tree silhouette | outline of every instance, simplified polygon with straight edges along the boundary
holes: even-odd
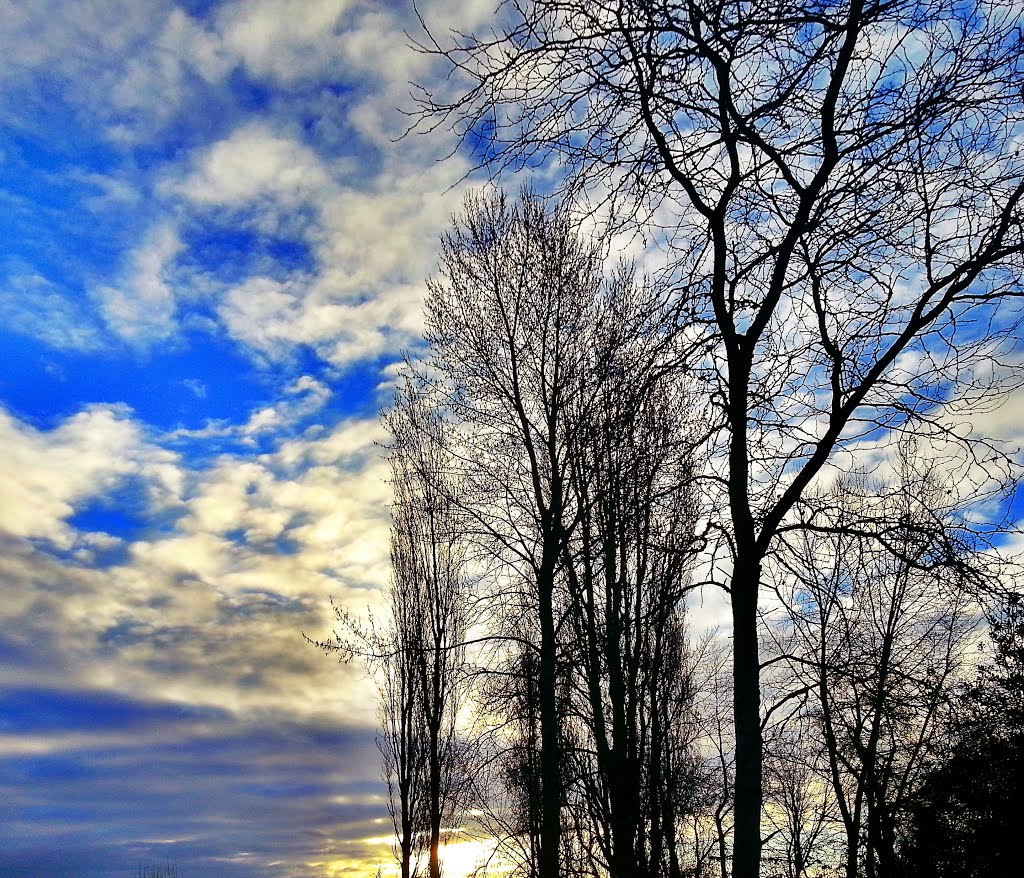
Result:
[[[537,644],[520,636],[521,645],[536,652],[536,700],[540,774],[531,776],[531,783],[539,783],[540,815],[537,858],[541,877],[559,873],[564,795],[558,687],[561,563],[579,520],[571,492],[571,456],[586,388],[582,373],[593,338],[588,337],[589,313],[603,278],[598,249],[577,236],[565,211],[549,210],[541,199],[526,192],[515,206],[500,194],[471,197],[442,244],[439,273],[430,281],[426,306],[427,374],[461,434],[456,450],[461,507],[469,534],[503,572],[494,604],[504,604],[515,630],[537,632]]]
[[[814,521],[808,493],[847,452],[905,431],[962,456],[956,484],[982,494],[1008,479],[1010,464],[1000,450],[970,432],[969,418],[1012,370],[1018,312],[1010,302],[1021,288],[1023,159],[1018,148],[1024,45],[1017,9],[998,0],[951,4],[935,0],[859,0],[732,4],[699,0],[627,0],[602,5],[580,0],[531,0],[502,5],[495,30],[485,35],[428,36],[422,47],[448,61],[455,86],[421,96],[424,125],[448,124],[492,171],[557,160],[567,194],[592,193],[617,224],[634,224],[664,242],[672,258],[680,316],[707,329],[706,377],[714,404],[719,471],[705,489],[720,492],[721,584],[727,588],[732,611],[735,778],[734,878],[754,878],[760,867],[763,784],[758,610],[766,562],[785,531]],[[541,878],[555,878],[554,860]]]
[[[847,479],[835,487],[832,500],[837,518],[826,527],[822,517],[817,532],[802,531],[787,543],[785,562],[791,577],[787,593],[779,593],[787,612],[788,641],[783,643],[779,659],[789,663],[795,678],[790,692],[804,695],[824,748],[820,779],[830,786],[837,819],[846,833],[845,872],[847,876],[894,876],[901,814],[918,786],[953,690],[967,663],[968,646],[975,631],[975,597],[995,578],[979,554],[973,552],[943,501],[946,494],[934,476],[907,454],[893,484],[885,486],[863,479]],[[863,527],[864,519],[897,523],[881,538],[876,528]]]
[[[663,291],[642,285],[625,266],[605,276],[602,251],[575,230],[567,213],[527,190],[514,205],[499,193],[471,196],[446,237],[426,307],[428,352],[420,364],[409,364],[445,413],[449,458],[458,490],[447,491],[473,549],[483,595],[479,643],[487,643],[475,704],[488,736],[480,809],[509,842],[505,847],[526,874],[542,876],[566,870],[607,870],[615,876],[680,875],[681,822],[694,811],[693,695],[683,601],[698,547],[695,481],[704,433],[690,415],[681,363],[687,352]]]
[[[443,421],[414,383],[407,381],[397,391],[395,401],[383,418],[392,436],[390,455],[394,496],[391,537],[393,646],[395,650],[390,675],[396,678],[403,690],[391,693],[386,713],[404,721],[408,711],[415,726],[410,732],[411,757],[421,761],[422,787],[419,791],[422,825],[414,821],[414,831],[423,833],[429,878],[441,878],[440,848],[443,828],[452,823],[460,808],[464,773],[464,756],[457,730],[457,717],[463,703],[466,667],[465,638],[470,619],[470,604],[459,509],[451,500],[456,491],[446,453]]]
[[[691,585],[691,570],[700,541],[697,533],[698,499],[694,496],[697,428],[678,365],[680,344],[659,294],[636,283],[631,274],[623,271],[606,287],[596,319],[598,330],[586,377],[590,388],[584,428],[572,453],[572,484],[580,521],[564,562],[571,633],[566,652],[574,671],[572,715],[579,719],[575,754],[581,799],[572,809],[590,816],[589,828],[578,830],[580,849],[591,852],[588,865],[620,878],[681,873],[679,838],[681,820],[692,811],[697,771],[691,760],[695,736],[693,683],[683,601]]]
[[[443,419],[432,406],[429,393],[406,374],[383,418],[392,438],[388,453],[394,497],[391,510],[390,555],[392,574],[385,627],[377,629],[372,618],[366,630],[351,615],[335,608],[341,627],[329,641],[309,641],[346,661],[359,657],[377,674],[380,698],[378,742],[388,794],[388,806],[396,834],[395,853],[403,878],[416,875],[425,856],[428,878],[440,878],[442,868],[440,852],[445,830],[460,816],[466,797],[466,751],[458,732],[458,716],[464,702],[467,669],[465,637],[472,617],[463,537],[446,444]]]
[[[1010,594],[989,618],[993,660],[983,668],[972,685],[965,687],[947,746],[937,754],[923,786],[911,804],[905,842],[901,850],[903,875],[925,878],[945,878],[953,876],[1009,876],[1018,873],[1020,859],[1018,830],[1024,807],[1024,605],[1020,594]]]

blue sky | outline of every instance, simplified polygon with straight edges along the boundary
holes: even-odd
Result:
[[[387,498],[376,417],[401,353],[419,338],[424,279],[433,269],[438,238],[466,188],[471,156],[455,154],[443,132],[402,139],[410,80],[433,83],[439,72],[405,45],[417,25],[409,3],[362,0],[225,0],[211,3],[152,0],[0,0],[0,633],[0,874],[8,878],[128,878],[138,865],[176,861],[182,878],[371,876],[389,856],[389,826],[374,741],[375,688],[358,669],[337,665],[308,645],[301,635],[326,636],[332,625],[330,598],[357,612],[378,601],[387,579]],[[494,0],[420,0],[420,9],[439,29],[487,24]],[[1023,435],[1019,396],[976,421],[978,431],[1008,439]],[[701,615],[710,620],[722,606],[712,593]]]
[[[440,233],[461,199],[468,158],[437,161],[452,148],[443,136],[401,139],[410,80],[429,81],[435,71],[407,47],[404,31],[416,28],[410,4],[335,0],[241,0],[209,3],[150,0],[0,3],[0,400],[0,874],[18,878],[128,876],[140,865],[176,861],[183,878],[368,874],[388,855],[388,822],[374,741],[374,688],[358,669],[337,665],[304,642],[302,632],[325,637],[332,622],[329,598],[357,611],[377,601],[387,577],[387,512],[376,417],[401,350],[417,342],[422,297]],[[491,3],[426,3],[423,9],[441,26],[486,22]]]

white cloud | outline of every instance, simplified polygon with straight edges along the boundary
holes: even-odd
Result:
[[[48,651],[40,675],[59,674],[62,684],[113,689],[134,696],[160,691],[162,697],[247,711],[278,710],[302,716],[329,713],[348,724],[373,722],[373,688],[357,668],[346,674],[301,640],[301,629],[316,637],[328,637],[333,623],[327,596],[357,611],[377,602],[388,575],[388,529],[386,469],[377,444],[383,437],[377,420],[350,419],[314,434],[287,440],[276,451],[256,456],[223,455],[210,467],[189,471],[177,455],[152,443],[126,409],[94,406],[72,416],[52,430],[40,431],[0,411],[0,543],[0,624],[28,649]],[[150,514],[172,506],[179,515],[171,528],[132,542],[116,536],[78,532],[67,522],[74,512],[114,492],[129,477],[141,479],[149,494]],[[295,405],[312,405],[325,399],[326,388],[308,375],[289,386]],[[96,566],[93,556],[119,548],[121,561]],[[78,561],[57,560],[46,545],[70,552]]]
[[[164,434],[164,439],[169,442],[232,437],[240,439],[245,443],[255,447],[255,437],[285,429],[319,412],[334,393],[327,385],[309,375],[302,375],[282,390],[281,397],[274,404],[262,406],[251,412],[245,422],[233,424],[224,419],[212,420],[199,429],[177,429]],[[183,382],[192,389],[192,379]],[[204,394],[206,387],[200,387]],[[316,425],[312,429],[321,429]]]
[[[43,538],[67,549],[75,543],[75,534],[65,521],[90,501],[103,497],[131,475],[143,478],[154,509],[173,504],[182,490],[182,477],[175,454],[148,443],[140,426],[124,407],[96,405],[85,409],[49,431],[38,430],[0,409],[0,482],[3,486],[3,500],[0,504],[0,530],[16,537]]]
[[[0,0],[0,72],[6,85],[0,101],[7,114],[27,125],[36,124],[33,115],[41,100],[62,102],[117,142],[130,145],[152,142],[196,95],[193,74],[210,83],[223,77],[237,61],[219,47],[220,39],[166,0],[85,0],[73,4],[52,0],[29,3]]]
[[[58,64],[65,70],[99,60],[103,55],[112,60],[129,53],[138,42],[141,35],[151,31],[151,22],[162,3],[152,3],[140,0],[89,0],[69,6],[56,0],[27,4],[13,0],[0,0],[0,16],[5,24],[2,63],[13,72]]]
[[[276,209],[293,209],[316,198],[318,193],[331,184],[331,175],[311,148],[293,139],[279,135],[261,121],[238,128],[228,137],[203,150],[195,162],[192,170],[183,181],[167,184],[170,189],[178,192],[195,204],[205,206],[243,207],[258,199],[272,199]]]
[[[214,82],[225,76],[233,66],[233,62],[221,36],[198,22],[178,7],[173,7],[169,12],[160,36],[156,42],[156,49],[165,56],[180,62],[184,62],[207,82]]]
[[[225,45],[246,67],[253,75],[288,82],[308,77],[325,75],[339,66],[339,42],[340,20],[351,4],[346,0],[249,0],[224,5],[218,15],[217,27]]]
[[[291,383],[284,391],[290,395],[305,395],[306,402],[315,410],[321,407],[331,396],[332,392],[326,384],[309,375],[303,375]]]
[[[458,161],[429,166],[389,156],[377,177],[366,181],[346,163],[325,163],[309,145],[275,132],[261,124],[252,124],[201,151],[183,177],[165,180],[164,191],[182,196],[192,209],[223,208],[234,210],[238,222],[269,233],[288,226],[289,215],[304,212],[313,218],[302,227],[304,242],[313,253],[315,270],[282,279],[253,275],[224,291],[217,312],[228,334],[258,356],[274,360],[287,359],[299,345],[309,345],[334,365],[346,365],[412,344],[420,331],[423,280],[433,266],[438,234],[457,205],[461,191],[452,188],[463,169]]]
[[[63,95],[129,149],[154,138],[189,106],[213,95],[230,103],[227,76],[241,65],[253,78],[273,80],[272,88],[295,88],[308,97],[316,82],[342,83],[351,89],[343,101],[315,106],[326,116],[310,127],[285,100],[246,116],[224,137],[201,145],[130,181],[109,173],[78,172],[78,178],[101,190],[89,203],[94,211],[145,210],[147,231],[125,255],[119,276],[93,284],[92,295],[103,324],[123,342],[143,350],[174,339],[182,325],[218,330],[189,304],[211,298],[223,329],[258,359],[284,361],[305,344],[338,367],[414,344],[419,331],[423,278],[432,270],[439,232],[459,202],[464,160],[437,161],[447,146],[440,137],[414,136],[392,143],[408,122],[397,107],[408,106],[408,80],[429,76],[430,60],[408,48],[404,28],[417,29],[409,14],[363,2],[268,0],[222,3],[207,20],[154,0],[142,10],[110,4],[49,17],[11,8],[13,29],[36,49],[12,48],[26,76],[59,71],[69,90]],[[211,214],[242,228],[307,245],[313,261],[285,278],[261,265],[252,276],[225,286],[214,269],[196,269],[179,231],[208,220]],[[85,349],[102,345],[102,335],[65,300],[51,296],[54,312],[66,316],[49,326],[18,311],[17,326],[60,347]],[[318,147],[320,125],[339,123],[351,142],[339,155],[336,130],[329,150]],[[484,4],[475,4],[458,17],[463,26],[485,20]],[[444,28],[450,23],[441,9],[427,11]],[[188,278],[174,276],[177,265],[192,272]]]
[[[116,286],[102,286],[95,291],[102,314],[112,332],[132,346],[145,347],[173,335],[177,329],[175,318],[176,300],[169,278],[170,263],[181,251],[183,246],[174,227],[167,222],[151,230],[146,239],[126,259],[127,264],[123,277]]]
[[[56,349],[87,352],[96,351],[103,346],[102,333],[85,312],[80,301],[37,272],[27,268],[22,272],[15,273],[0,291],[0,320],[8,329],[31,336]]]
[[[129,144],[149,141],[176,119],[190,101],[200,99],[202,88],[194,79],[209,85],[221,82],[237,62],[223,46],[219,35],[208,30],[177,7],[165,7],[155,14],[151,23],[152,30],[141,38],[119,61],[124,66],[118,77],[110,82],[108,105],[102,109],[108,120],[108,134],[114,139]]]
[[[423,279],[433,268],[439,233],[457,206],[464,187],[458,183],[468,166],[458,158],[440,163],[443,146],[436,137],[414,136],[392,143],[408,122],[396,108],[408,104],[408,80],[427,73],[429,61],[409,48],[402,29],[416,24],[374,4],[303,3],[301,16],[284,0],[263,0],[257,3],[224,5],[212,25],[252,73],[290,80],[321,67],[325,51],[344,66],[344,81],[360,81],[357,104],[346,106],[345,120],[359,135],[347,156],[325,156],[317,152],[315,131],[297,138],[294,126],[263,120],[244,124],[219,141],[201,148],[176,171],[165,176],[160,192],[183,199],[185,211],[229,210],[237,224],[270,234],[299,239],[309,248],[314,264],[286,277],[254,274],[220,291],[216,312],[226,332],[259,359],[282,361],[306,344],[331,363],[340,367],[414,344],[420,331]],[[461,24],[485,20],[484,4],[475,4]],[[360,161],[360,152],[369,145],[380,152]]]
[[[285,360],[305,345],[336,366],[395,352],[418,336],[423,279],[433,267],[439,232],[458,203],[465,161],[436,162],[448,145],[426,136],[391,142],[403,126],[409,79],[428,69],[428,61],[406,49],[403,28],[415,23],[374,3],[266,0],[221,3],[204,19],[163,2],[55,4],[32,9],[0,0],[0,67],[30,96],[43,75],[63,84],[58,97],[90,121],[92,137],[106,132],[125,158],[126,173],[79,174],[99,195],[90,204],[98,211],[139,210],[142,232],[115,277],[95,284],[92,301],[110,330],[136,348],[168,343],[189,319],[191,304],[205,298],[223,331],[260,359]],[[331,391],[313,373],[287,384],[279,399],[229,422],[161,435],[144,429],[122,408],[95,405],[45,432],[6,416],[0,421],[0,525],[13,541],[0,560],[1,614],[4,628],[42,636],[66,674],[65,682],[257,711],[329,712],[346,722],[371,722],[375,704],[370,686],[303,643],[299,630],[323,638],[332,628],[328,595],[355,611],[378,601],[389,574],[386,467],[375,444],[384,438],[377,421],[351,419],[280,441],[280,435],[323,409]],[[213,270],[184,284],[180,272],[191,269],[190,230],[210,217],[306,245],[312,258],[289,276],[260,269],[247,278],[220,281]],[[78,532],[68,523],[74,512],[108,495],[130,477],[150,485],[153,506],[173,506],[180,516],[134,541]],[[209,436],[253,440],[249,447],[192,470],[164,445]],[[266,87],[267,102],[251,111],[232,104],[236,70]],[[139,169],[139,144],[156,145],[173,129],[175,155],[164,165]],[[176,127],[194,109],[205,125]],[[48,541],[79,559],[57,561]]]
[[[183,379],[181,383],[198,399],[205,399],[208,394],[208,388],[201,380],[193,378],[188,379]]]
[[[287,359],[297,345],[311,345],[329,362],[341,366],[389,352],[414,340],[420,327],[421,288],[414,286],[393,286],[361,301],[358,294],[367,288],[353,287],[351,279],[338,272],[330,272],[308,286],[292,282],[282,283],[265,278],[253,278],[229,291],[218,313],[230,335],[255,352],[273,360]]]
[[[260,434],[280,429],[312,415],[319,411],[331,397],[332,393],[329,387],[311,376],[303,375],[284,389],[284,397],[272,406],[263,407],[252,413],[247,421],[238,428],[239,434],[247,440]]]

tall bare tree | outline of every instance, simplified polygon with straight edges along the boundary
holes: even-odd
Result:
[[[536,650],[540,756],[540,823],[538,867],[539,878],[555,878],[559,870],[564,796],[560,739],[558,672],[560,657],[562,560],[579,522],[570,487],[574,431],[579,429],[579,412],[587,388],[582,375],[593,340],[588,334],[592,308],[603,277],[601,254],[596,246],[579,238],[566,212],[548,208],[541,198],[528,192],[514,205],[499,193],[472,196],[442,243],[439,272],[431,281],[426,308],[427,340],[431,347],[426,366],[460,431],[460,503],[466,514],[467,530],[504,570],[502,584],[514,583],[516,593],[494,592],[495,603],[516,603],[524,621],[518,629],[538,631],[539,643],[520,637],[522,646]]]
[[[763,566],[781,531],[796,524],[799,502],[841,450],[863,437],[905,430],[964,445],[998,479],[1001,455],[967,428],[964,416],[1005,374],[998,360],[1013,344],[1016,310],[1002,305],[1020,290],[1024,156],[1018,150],[1024,46],[1017,7],[999,0],[954,4],[934,0],[808,0],[793,3],[619,0],[531,0],[502,5],[497,28],[484,35],[428,36],[424,48],[445,58],[455,73],[456,90],[422,95],[424,118],[430,126],[447,121],[491,169],[533,165],[552,155],[565,175],[566,193],[596,192],[623,222],[639,221],[669,244],[683,314],[709,327],[709,371],[717,386],[721,471],[721,534],[730,556],[722,574],[732,608],[735,741],[735,878],[755,878],[761,857],[762,755],[758,602],[762,594]]]
[[[379,736],[378,747],[381,753],[384,777],[388,788],[388,806],[395,832],[395,855],[399,863],[402,878],[413,878],[417,873],[426,835],[423,831],[427,796],[427,744],[422,722],[422,703],[421,669],[424,655],[420,609],[414,595],[398,586],[396,577],[390,595],[388,627],[380,634],[336,636],[335,643],[320,644],[328,651],[340,650],[343,655],[358,651],[371,660],[380,672]],[[353,636],[363,641],[356,647]],[[393,541],[392,556],[396,552]]]
[[[845,870],[847,877],[891,878],[896,872],[900,815],[918,786],[935,738],[941,733],[943,711],[968,664],[969,644],[978,616],[977,598],[990,574],[946,509],[947,496],[932,474],[915,470],[906,456],[893,484],[888,487],[862,479],[848,480],[834,492],[836,520],[819,520],[816,532],[803,532],[787,561],[792,577],[785,599],[793,638],[781,659],[793,661],[798,693],[807,693],[824,745],[828,779],[846,837]]]
[[[663,295],[635,281],[631,272],[622,270],[605,286],[596,315],[596,342],[586,379],[590,389],[572,459],[571,483],[580,522],[564,562],[571,636],[566,653],[574,666],[578,701],[572,710],[581,727],[576,754],[582,799],[577,810],[590,816],[588,831],[580,840],[580,848],[596,855],[589,864],[618,878],[679,874],[679,825],[692,802],[692,689],[686,669],[689,655],[683,605],[699,540],[693,473],[697,466],[697,423],[685,402],[685,385],[678,367],[683,352]]]
[[[393,491],[391,557],[393,575],[392,600],[394,625],[401,626],[400,645],[409,654],[399,659],[401,684],[416,686],[416,693],[400,692],[401,699],[410,698],[423,767],[422,814],[429,878],[441,878],[440,850],[443,826],[451,825],[458,812],[465,769],[457,722],[464,699],[466,664],[466,633],[469,625],[470,599],[460,511],[453,500],[458,488],[453,484],[442,415],[429,405],[429,398],[409,379],[398,390],[394,404],[383,418],[393,438],[390,453]]]
[[[335,608],[341,627],[329,641],[310,641],[329,653],[339,653],[344,662],[359,657],[378,675],[380,731],[378,740],[389,797],[389,808],[396,834],[395,852],[403,878],[416,876],[425,858],[429,878],[440,878],[444,829],[458,819],[466,799],[466,754],[458,723],[466,692],[466,633],[471,620],[471,602],[460,511],[452,499],[456,494],[442,414],[431,402],[429,390],[407,373],[397,388],[392,406],[381,415],[392,437],[388,454],[394,499],[391,507],[390,556],[392,573],[385,626],[364,628],[349,614]]]

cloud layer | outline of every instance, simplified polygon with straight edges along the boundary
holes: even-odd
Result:
[[[0,260],[0,332],[7,356],[0,366],[0,701],[0,874],[31,878],[126,876],[139,864],[175,861],[187,877],[371,874],[388,858],[389,826],[373,741],[375,689],[361,668],[340,666],[303,640],[331,633],[331,600],[357,611],[378,603],[387,577],[387,490],[376,410],[400,350],[417,342],[424,277],[432,270],[437,237],[461,197],[464,160],[438,161],[450,145],[428,137],[401,138],[409,79],[431,76],[428,60],[407,48],[404,31],[416,28],[411,8],[352,0],[235,0],[206,6],[157,0],[19,4],[0,1],[0,71],[6,131],[0,138],[0,193],[6,249]],[[477,4],[458,21],[484,20],[490,5]]]
[[[334,623],[330,601],[357,612],[379,603],[388,575],[386,474],[376,413],[403,349],[418,344],[425,277],[433,270],[438,237],[460,202],[471,161],[439,133],[404,137],[411,80],[446,88],[429,58],[406,46],[418,26],[411,4],[357,0],[225,0],[209,3],[162,0],[0,1],[0,114],[0,236],[0,658],[0,875],[22,878],[126,878],[140,864],[177,861],[183,878],[370,876],[389,858],[389,826],[374,744],[375,687],[360,668],[338,665],[302,637],[327,637]],[[417,7],[438,30],[480,28],[491,22],[494,0],[423,1]],[[975,429],[1022,440],[1019,398],[975,421]],[[668,257],[635,237],[622,247],[652,271]],[[692,618],[709,628],[722,618],[721,594],[711,592]]]

